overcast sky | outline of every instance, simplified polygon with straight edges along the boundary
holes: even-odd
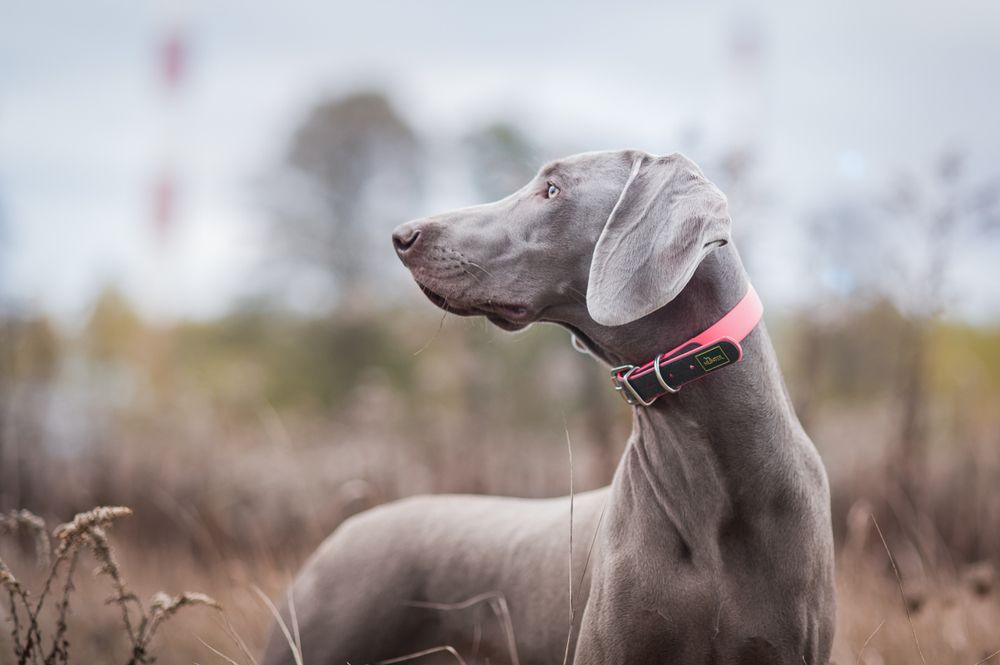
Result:
[[[787,3],[650,3],[528,2],[246,2],[164,3],[120,2],[56,3],[42,1],[5,4],[0,31],[0,295],[22,308],[42,309],[70,321],[80,317],[100,286],[116,281],[149,316],[213,316],[245,294],[262,251],[261,176],[278,163],[284,141],[311,104],[334,93],[374,87],[384,89],[418,131],[431,140],[456,136],[484,121],[512,117],[543,145],[590,149],[637,147],[664,154],[681,148],[697,161],[711,159],[723,145],[750,144],[760,155],[758,178],[774,197],[768,233],[783,236],[807,210],[874,194],[902,170],[923,171],[949,145],[967,149],[973,178],[1000,177],[1000,3],[957,0],[946,3],[883,2]],[[1000,319],[996,242],[974,245],[956,268],[965,294],[956,312],[985,322]],[[803,300],[801,245],[766,237],[771,250],[755,268],[759,289],[779,304]],[[175,96],[164,93],[157,69],[158,46],[173,24],[188,36],[190,66]],[[163,243],[155,242],[150,191],[166,164],[179,175],[179,214]],[[431,191],[423,208],[467,204],[467,190],[442,186]]]

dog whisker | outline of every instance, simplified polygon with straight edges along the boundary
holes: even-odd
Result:
[[[491,277],[495,277],[492,273],[480,265],[476,263],[471,261],[467,261],[467,264],[472,266],[480,270],[487,275]]]
[[[467,269],[462,265],[460,263],[460,266],[463,272],[471,277],[481,284],[481,279],[476,275]]]
[[[436,338],[443,328],[444,322],[449,312],[444,311],[436,329],[429,339],[416,351],[411,355],[417,356],[427,349]]]

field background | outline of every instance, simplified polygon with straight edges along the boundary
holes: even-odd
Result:
[[[0,72],[8,94],[0,102],[0,512],[26,507],[54,525],[96,505],[129,505],[135,514],[110,530],[126,579],[140,597],[191,590],[211,594],[255,655],[263,645],[271,615],[254,588],[277,600],[306,555],[347,516],[387,501],[419,493],[462,492],[541,497],[565,495],[569,489],[568,430],[577,492],[608,483],[630,428],[630,411],[611,392],[605,369],[573,350],[567,332],[541,325],[511,336],[478,321],[443,316],[422,298],[392,254],[388,231],[407,218],[505,195],[527,180],[544,160],[581,150],[635,145],[656,152],[686,151],[729,196],[737,243],[765,303],[767,322],[800,418],[821,452],[831,479],[840,594],[834,662],[961,664],[1000,657],[1000,378],[1000,180],[994,99],[981,86],[997,47],[994,18],[967,11],[961,17],[848,7],[826,17],[830,34],[792,8],[758,13],[734,5],[691,13],[647,8],[627,16],[613,56],[589,52],[609,17],[593,12],[550,35],[516,19],[538,8],[478,13],[443,3],[441,14],[391,5],[391,24],[357,6],[285,10],[267,2],[230,24],[234,10],[163,7],[144,11],[100,4],[62,23],[45,10],[20,7],[2,32],[16,68]],[[69,635],[74,662],[127,662],[126,644],[106,587],[86,558],[73,599]],[[195,607],[164,627],[154,643],[158,664],[226,662],[205,645],[248,663],[216,612]],[[37,583],[28,536],[0,535],[0,556],[23,581]],[[809,84],[787,74],[799,60],[816,74]],[[875,96],[864,116],[847,110],[861,93]],[[698,45],[706,54],[687,69],[673,66]],[[0,630],[0,663],[14,663],[5,631]],[[853,38],[860,60],[836,45]],[[652,40],[662,28],[677,44]],[[962,104],[940,104],[942,90]]]

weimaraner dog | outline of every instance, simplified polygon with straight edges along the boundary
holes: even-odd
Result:
[[[823,464],[796,417],[744,268],[731,240],[726,198],[682,155],[656,156],[636,150],[578,154],[546,165],[527,185],[502,200],[405,223],[392,234],[396,251],[432,303],[461,316],[482,315],[501,328],[514,331],[540,320],[564,325],[590,353],[616,369],[612,384],[634,405],[633,430],[610,487],[575,496],[573,549],[569,557],[569,497],[544,500],[470,496],[434,496],[410,498],[359,514],[340,526],[309,560],[292,586],[304,665],[390,663],[414,653],[413,662],[458,662],[448,645],[469,661],[583,665],[637,663],[822,665],[828,662],[835,622],[834,565],[828,485]],[[703,331],[720,330],[734,321],[742,316],[740,340],[721,335],[717,345],[675,349]],[[293,663],[288,640],[275,629],[263,663]],[[571,587],[575,621],[570,628]]]

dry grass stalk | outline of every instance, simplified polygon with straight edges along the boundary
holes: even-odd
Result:
[[[154,661],[148,652],[149,645],[160,625],[184,607],[201,605],[221,609],[218,603],[204,594],[188,592],[172,597],[162,593],[155,594],[147,609],[128,588],[112,547],[104,530],[116,520],[131,515],[131,510],[124,507],[100,507],[74,516],[73,520],[56,528],[53,533],[58,543],[53,557],[44,521],[27,511],[13,511],[0,517],[0,533],[28,529],[34,536],[36,558],[48,566],[38,597],[33,600],[4,562],[0,560],[0,585],[8,592],[13,649],[17,665],[67,665],[69,661],[68,623],[70,603],[78,561],[83,550],[89,550],[98,562],[97,575],[108,577],[115,593],[107,602],[120,606],[123,626],[131,646],[129,665],[147,665]],[[47,640],[43,634],[39,617],[60,576],[65,562],[60,598],[56,604],[54,626]],[[130,605],[134,606],[139,622],[134,622]]]
[[[912,635],[915,646],[921,661],[922,665],[927,665],[912,619],[903,588],[902,580],[898,568],[880,527],[873,513],[871,518],[874,525],[883,545],[894,573],[906,616]]]
[[[856,665],[861,665],[864,663],[863,656],[865,651],[869,644],[875,636],[881,629],[886,621],[882,620],[879,624],[869,635],[864,642],[858,654]]]
[[[377,662],[375,665],[391,665],[396,663],[400,663],[420,658],[437,653],[448,653],[454,657],[461,665],[467,665],[465,660],[461,656],[452,646],[439,646],[410,654]]]
[[[117,520],[132,515],[132,510],[126,507],[99,507],[89,511],[77,514],[71,522],[60,525],[54,530],[53,534],[60,543],[60,548],[71,547],[74,542],[85,536],[93,529],[97,527],[105,527]]]
[[[994,658],[995,656],[1000,655],[1000,650],[997,650],[992,653],[988,655],[984,658],[977,662],[975,665],[983,665],[987,662]]]
[[[574,500],[575,500],[572,446],[568,425],[564,417],[564,424],[568,454],[569,474],[569,497],[570,501],[569,512],[569,541],[568,564],[569,608],[569,624],[564,652],[563,665],[568,665],[570,648],[572,640],[573,626],[575,622],[573,559],[573,534]]]
[[[51,547],[47,528],[44,520],[31,512],[23,509],[16,511],[12,510],[5,514],[0,514],[0,535],[7,533],[15,533],[22,530],[28,531],[34,536],[36,559],[39,567],[47,568],[50,563]]]
[[[247,662],[253,665],[259,665],[247,646],[246,643],[236,630],[225,613],[220,613],[223,627],[225,631],[241,651]]]
[[[141,604],[136,596],[128,591],[118,563],[103,528],[99,526],[91,526],[84,536],[99,564],[96,575],[104,575],[110,579],[115,595],[107,600],[108,604],[117,604],[121,611],[123,624],[131,642],[137,644],[137,635],[133,627],[128,605],[131,601],[136,604],[143,621],[147,620]]]
[[[402,601],[406,606],[445,611],[455,611],[469,608],[486,601],[500,623],[507,645],[508,652],[512,665],[519,665],[519,659],[511,616],[505,596],[499,591],[491,591],[482,593],[460,602],[454,603],[441,603],[422,601]]]
[[[279,627],[291,651],[294,661],[298,665],[303,665],[303,660],[301,651],[277,608],[267,595],[258,587],[254,586],[253,589],[256,594],[266,606],[272,615]]]
[[[65,636],[68,629],[67,617],[68,619],[70,596],[75,589],[73,581],[80,554],[79,549],[74,549],[70,556],[61,597],[57,607],[56,633],[52,639],[49,654],[45,660],[46,664],[56,662],[67,663],[69,658],[69,643]],[[33,619],[33,624],[36,630],[36,638],[41,642],[41,635],[38,631],[37,615],[42,605],[41,600]]]
[[[19,600],[22,604],[26,613],[30,611],[26,592],[4,562],[0,559],[0,584],[8,591],[10,618],[12,625],[12,637],[14,649],[14,654],[19,660],[24,652],[24,646],[21,640],[20,613],[17,606]]]
[[[222,607],[217,601],[203,593],[195,592],[186,592],[172,597],[162,592],[158,592],[152,597],[148,611],[148,616],[140,627],[139,637],[141,646],[145,649],[151,641],[160,625],[186,607],[201,606],[209,607],[221,611]]]
[[[231,665],[241,665],[232,658],[228,656],[210,644],[200,637],[196,636],[197,640],[204,646]]]
[[[293,630],[294,640],[298,651],[301,655],[302,649],[301,638],[291,584],[287,588],[286,594],[289,612]]]

